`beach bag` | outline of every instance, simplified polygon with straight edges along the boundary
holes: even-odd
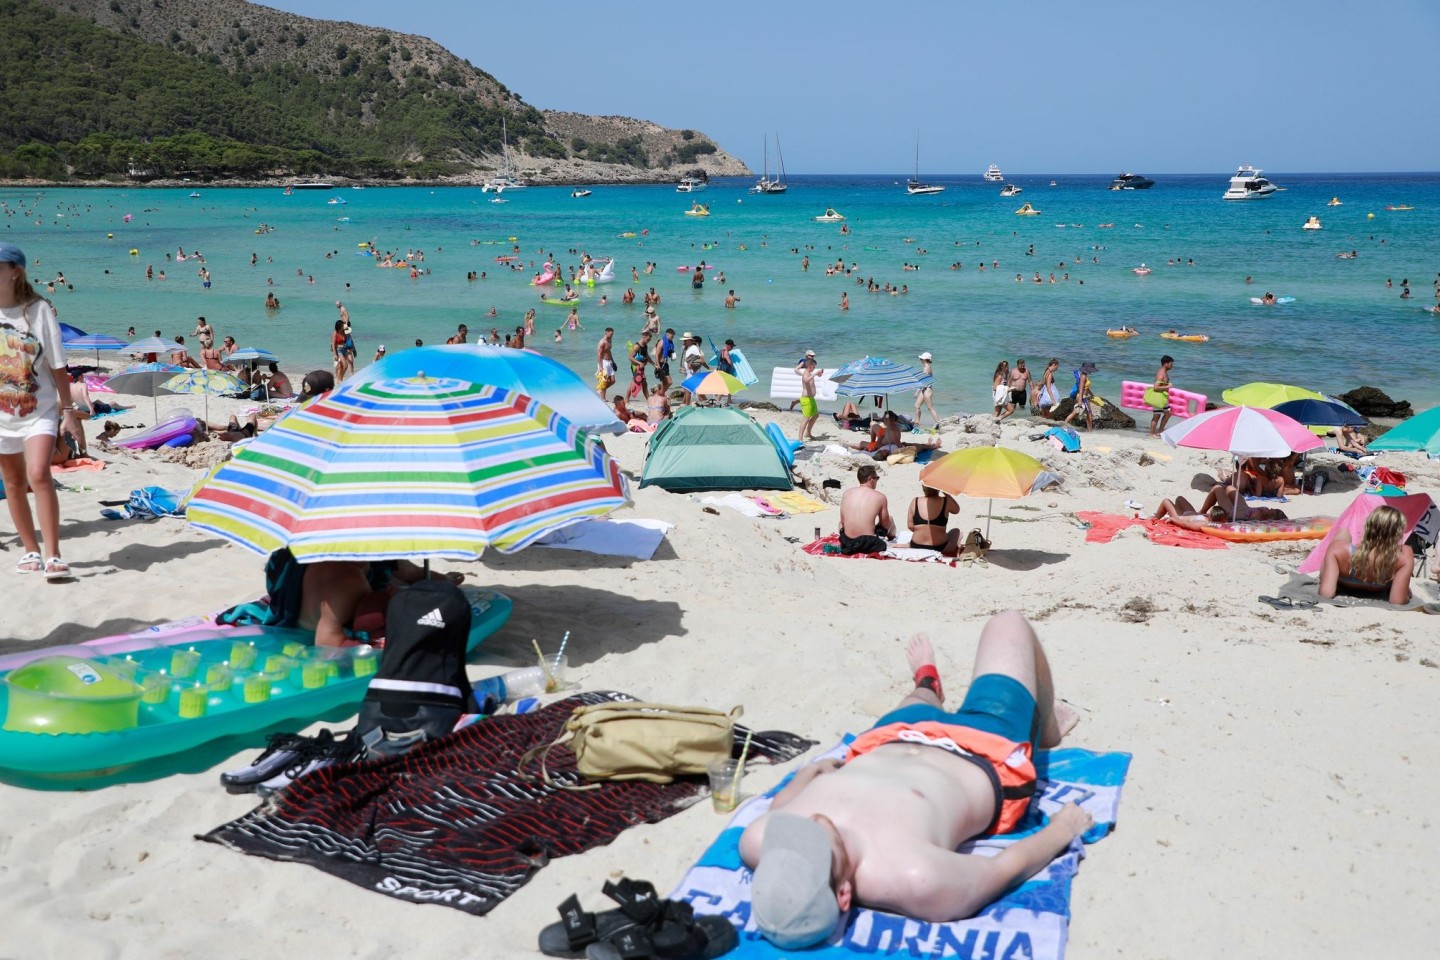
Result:
[[[704,775],[709,764],[731,758],[734,722],[743,712],[738,705],[727,714],[712,709],[637,702],[608,702],[575,708],[556,740],[527,750],[519,764],[520,775],[528,781],[536,778],[524,772],[527,764],[538,758],[541,778],[547,786],[579,790],[597,789],[601,783],[577,786],[554,782],[545,764],[549,754],[556,746],[567,745],[574,755],[578,772],[590,781],[615,781],[638,780],[666,785],[679,776]]]

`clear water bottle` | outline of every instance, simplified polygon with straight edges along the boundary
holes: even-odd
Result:
[[[1316,473],[1313,482],[1313,491],[1316,495],[1321,493],[1325,484],[1327,474],[1322,471]]]

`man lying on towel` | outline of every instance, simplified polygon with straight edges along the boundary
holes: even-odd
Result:
[[[1043,828],[990,857],[956,852],[961,843],[981,835],[1013,831],[1022,818],[1035,788],[1034,747],[1054,747],[1078,719],[1072,709],[1055,699],[1048,664],[1033,629],[1021,613],[1010,611],[994,616],[982,630],[975,661],[974,679],[958,712],[947,712],[931,645],[923,634],[912,639],[907,655],[917,686],[899,705],[853,742],[843,764],[830,761],[804,766],[775,798],[769,811],[748,825],[740,841],[740,855],[753,869],[752,914],[762,934],[782,950],[799,949],[828,940],[851,906],[859,904],[934,923],[968,918],[1041,869],[1093,824],[1090,816],[1074,803],[1063,808]]]

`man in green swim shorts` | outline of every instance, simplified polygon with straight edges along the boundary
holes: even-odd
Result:
[[[816,395],[816,381],[819,375],[813,349],[807,352],[805,359],[795,368],[801,379],[801,390],[800,405],[802,414],[805,418],[799,430],[798,438],[802,443],[813,440],[813,427],[819,416],[819,410]]]
[[[909,644],[908,659],[916,685],[901,703],[852,743],[844,763],[820,762],[803,767],[776,797],[769,810],[746,827],[739,844],[743,861],[754,869],[751,912],[762,934],[783,950],[799,950],[832,938],[852,905],[859,904],[933,923],[972,917],[1010,888],[1033,876],[1091,826],[1092,818],[1074,803],[1061,809],[1043,827],[991,856],[957,853],[960,844],[979,835],[1013,832],[1022,820],[1035,789],[1034,748],[1055,746],[1076,722],[1074,711],[1054,696],[1048,663],[1031,626],[1021,613],[1010,611],[993,616],[981,632],[974,665],[974,678],[959,711],[947,712],[930,641],[919,634]]]

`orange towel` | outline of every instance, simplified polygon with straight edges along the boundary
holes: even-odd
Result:
[[[65,461],[62,465],[52,465],[52,473],[58,473],[82,471],[96,471],[105,469],[107,462],[85,457]]]
[[[1080,511],[1075,516],[1091,525],[1086,532],[1086,543],[1108,543],[1122,530],[1134,525],[1146,527],[1146,536],[1155,544],[1201,549],[1223,549],[1229,548],[1225,541],[1160,520],[1113,515],[1096,512]]]

